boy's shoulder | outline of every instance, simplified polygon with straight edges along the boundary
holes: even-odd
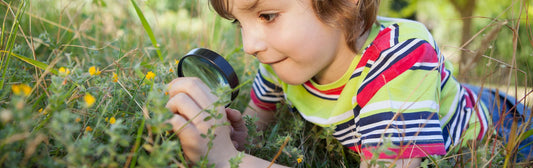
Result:
[[[393,18],[377,16],[377,21],[384,27],[382,28],[393,27],[399,27],[403,28],[412,29],[415,31],[428,31],[426,27],[423,23],[416,21],[407,19],[399,18]]]
[[[397,38],[399,43],[400,42],[415,38],[424,40],[428,42],[432,45],[434,45],[434,41],[431,34],[424,24],[417,21],[399,18],[378,17],[377,20],[380,25],[381,25],[381,29],[389,29],[395,32],[393,35],[396,37],[388,37],[391,38]]]

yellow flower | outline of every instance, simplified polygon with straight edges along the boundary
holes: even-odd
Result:
[[[117,120],[113,117],[112,116],[109,120],[110,125],[111,124],[114,124],[116,121]]]
[[[29,96],[31,93],[32,88],[26,84],[19,84],[17,85],[12,85],[12,92],[16,95],[20,95]]]
[[[114,71],[113,73],[113,77],[112,75],[113,81],[114,82],[118,82],[118,76]]]
[[[21,84],[21,87],[25,96],[29,96],[31,93],[31,87],[29,87],[29,86],[25,84]]]
[[[85,130],[86,131],[92,131],[93,129],[89,126],[87,126]]]
[[[105,119],[106,123],[109,119],[107,116]]]
[[[76,122],[80,122],[81,120],[79,117],[75,119]]]
[[[59,74],[63,76],[69,75],[70,74],[70,70],[68,68],[60,67],[59,70]]]
[[[95,102],[96,100],[91,94],[88,93],[84,96],[84,100],[87,106],[87,107],[91,107]]]
[[[149,71],[148,73],[147,71],[146,78],[148,80],[152,79],[157,75],[151,71]]]
[[[169,72],[174,72],[173,68],[171,68],[170,67]]]
[[[302,158],[298,158],[297,161],[298,165],[299,164],[304,160]]]
[[[179,60],[177,59],[175,59],[175,64],[179,64]]]
[[[38,110],[38,112],[43,114],[44,115],[45,115],[49,112],[45,109],[41,108]]]
[[[16,95],[20,95],[21,93],[21,89],[19,85],[12,85],[11,90],[12,88],[12,92]]]
[[[98,69],[100,68],[96,68],[95,66],[93,66],[89,68],[89,73],[91,76],[98,75],[102,72]]]

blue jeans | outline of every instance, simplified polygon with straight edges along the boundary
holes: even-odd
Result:
[[[497,131],[498,135],[505,138],[506,143],[508,142],[511,132],[511,128],[513,121],[517,122],[518,127],[516,128],[526,127],[526,131],[533,129],[531,122],[529,122],[531,114],[531,110],[523,104],[518,102],[515,98],[506,94],[502,92],[497,93],[496,89],[479,88],[481,87],[464,84],[462,85],[470,89],[478,95],[481,91],[480,100],[481,102],[486,105],[490,113],[491,113],[493,125],[496,126]],[[529,159],[533,159],[533,136],[530,136],[525,139],[521,141],[518,148],[519,150],[517,158],[517,161],[521,161]]]

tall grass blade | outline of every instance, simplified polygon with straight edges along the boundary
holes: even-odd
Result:
[[[136,139],[134,146],[132,150],[132,154],[133,158],[131,159],[133,159],[130,165],[130,168],[132,168],[136,166],[136,162],[138,157],[137,154],[137,149],[139,148],[141,141],[142,135],[144,130],[146,118],[143,117],[142,121],[139,127],[138,127]]]
[[[524,133],[520,136],[520,141],[522,141],[531,136],[533,136],[533,129],[531,130],[529,130]]]
[[[10,30],[7,42],[6,43],[2,42],[5,46],[5,50],[8,51],[5,55],[2,55],[2,60],[0,66],[1,71],[2,69],[2,79],[0,82],[0,89],[3,89],[6,78],[7,75],[6,75],[9,64],[11,52],[10,52],[14,46],[15,39],[18,32],[19,22],[20,19],[24,10],[25,5],[25,1],[22,1],[19,5],[19,7],[15,15],[15,17],[13,21],[13,24]],[[10,4],[7,4],[6,16],[10,14],[8,14],[11,10],[12,9]],[[2,29],[2,39],[0,39],[0,40],[4,41],[4,29]]]
[[[156,50],[157,53],[160,60],[163,61],[164,59],[162,55],[158,44],[152,30],[145,17],[143,13],[136,3],[135,0],[130,0],[132,3],[139,18],[142,24],[150,39],[152,43],[152,44]]]
[[[7,51],[0,50],[1,53],[7,53],[7,54],[15,57],[25,62],[43,70],[46,70],[48,67],[48,65],[44,63],[30,58]],[[57,75],[58,73],[59,72],[55,69],[51,69],[50,71],[54,74]]]

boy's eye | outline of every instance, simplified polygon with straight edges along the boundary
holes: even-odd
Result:
[[[259,17],[262,21],[269,22],[273,21],[278,15],[279,14],[275,14],[275,13],[273,14],[260,14]]]

